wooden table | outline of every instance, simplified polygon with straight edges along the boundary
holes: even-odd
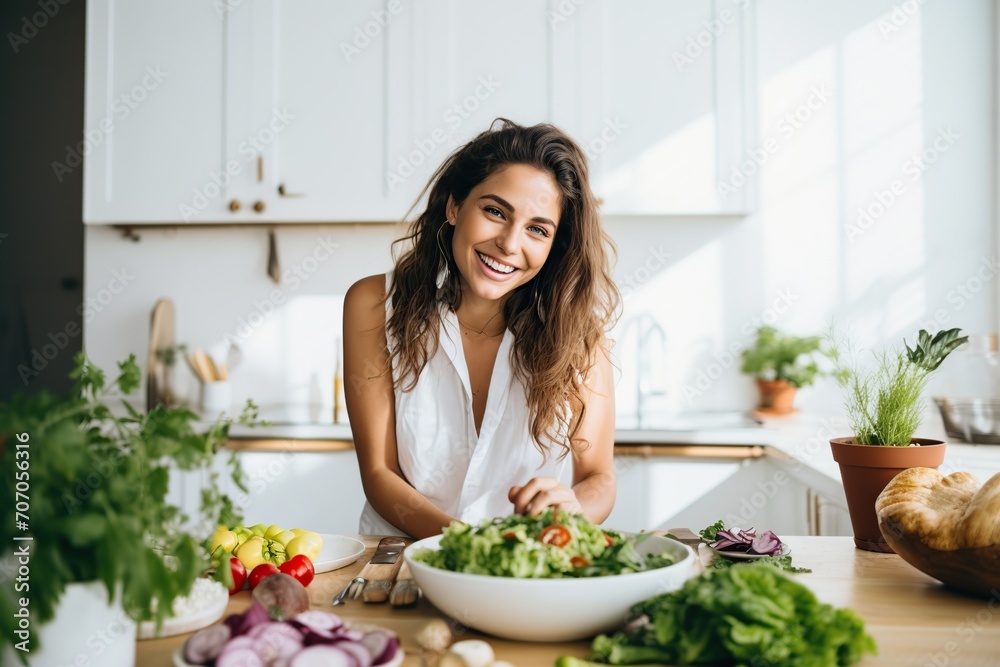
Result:
[[[860,664],[913,665],[920,667],[940,667],[962,665],[1000,665],[1000,590],[992,600],[969,598],[945,589],[935,580],[914,569],[896,555],[855,550],[851,537],[790,537],[785,540],[791,547],[795,565],[811,568],[814,572],[792,576],[812,590],[822,602],[855,608],[878,643],[880,655]],[[363,536],[367,549],[356,563],[336,571],[318,575],[308,589],[313,608],[335,611],[344,618],[379,624],[398,633],[407,654],[405,665],[418,667],[421,663],[413,636],[430,619],[442,616],[425,599],[414,609],[395,609],[387,605],[368,605],[356,600],[334,609],[329,602],[372,556],[378,538]],[[498,657],[520,667],[541,666],[551,667],[558,655],[587,656],[589,642],[537,644],[494,639],[453,624],[459,638],[485,638],[494,646]],[[137,642],[136,665],[143,667],[167,667],[172,665],[172,653],[189,635]],[[244,612],[251,602],[249,590],[232,597],[226,614]],[[700,555],[706,564],[713,555],[703,548]]]

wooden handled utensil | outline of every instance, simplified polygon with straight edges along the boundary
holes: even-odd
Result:
[[[401,556],[405,543],[400,537],[387,537],[380,540],[375,554],[371,560],[362,570],[359,576],[365,580],[365,584],[361,594],[365,603],[382,603],[388,600],[391,587],[404,561]]]

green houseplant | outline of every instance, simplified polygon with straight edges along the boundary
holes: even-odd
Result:
[[[956,328],[932,335],[924,329],[919,332],[913,349],[904,341],[904,350],[876,354],[874,366],[866,370],[860,370],[855,362],[845,362],[837,347],[834,353],[844,393],[845,406],[853,436],[831,439],[832,454],[840,467],[857,547],[866,550],[892,552],[879,530],[874,501],[890,481],[901,471],[913,467],[937,468],[943,461],[946,446],[944,441],[913,437],[920,425],[924,410],[922,396],[930,376],[949,354],[969,339]]]
[[[124,641],[95,640],[102,665],[134,663],[134,621],[155,620],[158,625],[170,614],[173,599],[190,591],[194,581],[211,567],[204,540],[218,522],[231,525],[241,520],[239,509],[219,488],[219,473],[209,467],[228,434],[229,422],[217,422],[205,430],[195,430],[196,414],[185,409],[169,409],[161,405],[140,413],[125,399],[142,380],[133,355],[118,365],[119,375],[107,384],[104,374],[80,352],[75,358],[74,388],[67,396],[14,396],[10,403],[0,405],[0,452],[3,474],[0,484],[0,560],[27,553],[27,587],[17,588],[6,583],[0,593],[0,652],[36,661],[52,638],[54,647],[66,642],[64,637],[37,636],[55,616],[65,614],[59,606],[82,586],[99,593],[103,607],[117,609]],[[202,490],[199,517],[189,517],[167,500],[170,469],[211,471],[209,484]],[[229,457],[228,471],[238,488],[247,490],[236,456]],[[249,401],[238,421],[252,425],[257,423],[255,407]],[[120,394],[121,407],[110,409],[112,391]],[[72,646],[74,654],[86,655],[93,646]],[[218,578],[225,583],[231,569],[218,567]]]
[[[796,390],[814,383],[817,378],[828,375],[821,365],[822,360],[830,357],[830,353],[825,347],[822,337],[799,337],[783,334],[773,327],[763,326],[758,329],[754,345],[742,352],[742,372],[755,377],[761,397],[760,411],[773,414],[787,414],[792,412]]]

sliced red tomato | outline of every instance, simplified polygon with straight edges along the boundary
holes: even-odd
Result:
[[[577,568],[584,567],[590,565],[590,561],[585,557],[577,555],[572,557],[570,562],[573,567]]]
[[[309,585],[313,579],[315,572],[313,563],[303,554],[298,554],[278,567],[280,572],[290,575],[305,587]]]
[[[233,595],[242,590],[247,580],[247,574],[246,569],[242,562],[237,558],[231,556],[230,561],[231,572],[233,579],[233,587],[229,590],[229,594]]]
[[[502,535],[503,539],[512,539],[516,538],[516,534],[512,531],[508,531]]]
[[[565,526],[555,525],[550,525],[541,531],[539,539],[542,543],[559,547],[565,547],[572,539],[571,533]]]
[[[606,546],[611,546],[614,542],[613,538],[609,535],[605,533],[605,538]]]
[[[248,579],[249,585],[251,590],[255,588],[260,582],[264,578],[272,574],[278,573],[279,571],[278,567],[272,563],[261,563],[254,568],[250,573]]]

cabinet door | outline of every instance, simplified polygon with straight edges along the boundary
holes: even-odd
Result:
[[[429,0],[408,5],[389,28],[386,90],[390,100],[386,129],[387,169],[385,173],[386,194],[395,209],[404,211],[412,204],[439,165],[456,148],[490,127],[491,121],[501,116],[526,125],[552,120],[552,53],[553,35],[549,27],[549,3],[536,0]]]
[[[552,20],[555,39],[556,124],[570,132],[584,148],[591,160],[594,192],[602,200],[605,215],[744,213],[750,200],[748,187],[720,194],[718,184],[725,181],[744,155],[746,130],[752,119],[744,95],[747,76],[751,64],[744,26],[753,7],[741,10],[738,5],[672,0],[601,0],[574,6],[559,4]]]
[[[228,479],[226,489],[243,512],[245,525],[276,523],[287,528],[299,527],[325,534],[357,534],[359,518],[365,502],[358,461],[354,451],[332,452],[306,452],[289,450],[280,452],[240,452],[238,456],[246,477],[249,493],[240,492]]]
[[[117,2],[95,0],[87,4],[86,84],[83,144],[71,148],[62,167],[54,166],[57,179],[62,168],[79,169],[79,156],[83,154],[84,180],[84,223],[184,222],[185,205],[193,212],[188,221],[224,218],[226,199],[223,171],[223,53],[224,19],[210,3],[199,0]]]
[[[229,34],[228,155],[246,166],[237,188],[248,203],[239,219],[250,221],[344,221],[391,220],[398,212],[387,209],[383,195],[383,173],[385,166],[384,128],[388,116],[406,118],[408,108],[388,109],[384,87],[386,36],[403,7],[399,1],[368,0],[347,3],[318,0],[298,0],[294,2],[249,2],[233,11]]]

